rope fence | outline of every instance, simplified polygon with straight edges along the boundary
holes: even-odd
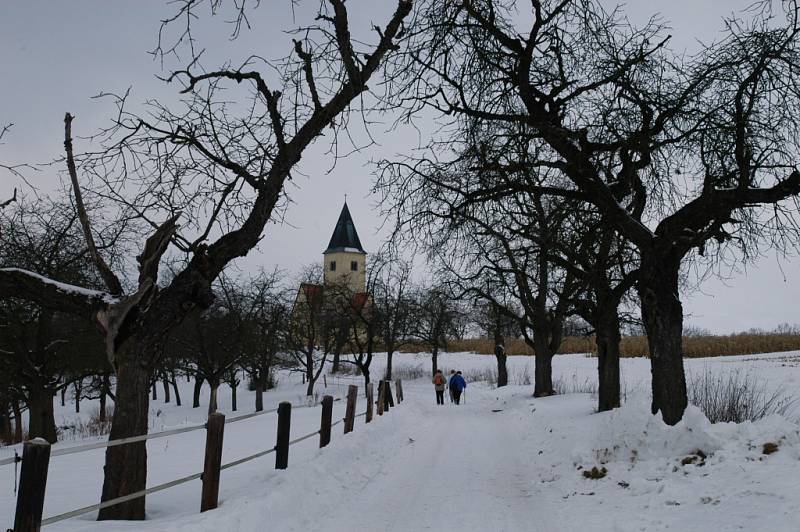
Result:
[[[205,424],[194,425],[172,429],[136,436],[81,445],[53,450],[50,455],[52,457],[68,455],[98,449],[111,447],[159,438],[206,429],[207,425]],[[277,408],[240,415],[226,420],[226,424],[229,424],[249,419],[263,415],[277,412]],[[11,464],[21,461],[21,457],[16,456],[11,457],[0,460],[0,466]],[[308,408],[314,406],[304,405],[299,405],[293,408]],[[335,397],[334,401],[340,401],[341,399]]]
[[[226,420],[223,413],[211,413],[207,423],[198,425],[105,442],[99,442],[50,452],[50,444],[40,439],[24,442],[22,459],[16,456],[0,461],[0,466],[22,461],[22,468],[14,527],[15,532],[31,532],[44,526],[106,508],[199,479],[203,482],[201,512],[216,508],[218,501],[220,472],[276,452],[276,469],[286,469],[288,465],[288,448],[310,438],[319,437],[319,448],[329,445],[332,427],[344,422],[344,434],[352,432],[355,418],[366,417],[366,423],[372,422],[373,392],[371,383],[366,388],[367,410],[356,415],[355,410],[359,387],[352,385],[348,386],[346,413],[344,418],[332,421],[333,402],[340,400],[326,394],[321,403],[321,423],[320,429],[289,441],[289,433],[292,405],[287,402],[281,403],[278,408],[242,415]],[[121,445],[195,431],[201,429],[206,429],[206,447],[203,473],[197,473],[95,504],[42,519],[47,472],[50,456],[61,456],[101,448]],[[278,426],[275,446],[225,464],[221,464],[224,425],[274,412],[278,412]],[[377,409],[380,416],[394,405],[389,381],[380,381]],[[402,382],[396,381],[398,403],[402,402]],[[303,405],[296,408],[308,408],[312,405]]]

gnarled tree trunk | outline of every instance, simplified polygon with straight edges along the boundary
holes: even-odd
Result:
[[[151,370],[140,362],[144,357],[142,353],[146,348],[143,341],[136,347],[136,351],[119,358],[116,363],[117,379],[114,419],[109,439],[114,440],[146,434],[148,430],[149,390],[151,379]],[[145,489],[147,470],[147,459],[146,442],[142,441],[107,448],[106,452],[102,496],[102,501],[106,501]],[[139,498],[101,509],[98,515],[98,520],[143,520],[145,516],[145,497]]]
[[[660,411],[665,424],[674,425],[680,421],[687,405],[686,384],[682,356],[682,327],[683,313],[678,291],[679,272],[680,260],[673,260],[655,253],[642,253],[638,290],[641,301],[641,312],[648,340],[651,362],[652,386],[652,414]]]

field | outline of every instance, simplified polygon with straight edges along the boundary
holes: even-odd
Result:
[[[670,428],[648,414],[649,361],[631,357],[621,362],[626,405],[611,413],[595,414],[592,392],[596,359],[579,354],[557,356],[553,374],[563,394],[550,398],[532,399],[533,357],[509,358],[510,387],[498,390],[480,378],[491,380],[495,357],[464,353],[441,354],[440,366],[462,370],[469,379],[465,405],[436,407],[428,375],[429,354],[398,354],[395,371],[404,378],[405,403],[368,426],[361,419],[350,436],[335,432],[331,446],[319,451],[313,439],[291,447],[289,470],[275,471],[270,456],[222,472],[220,509],[199,515],[199,480],[148,496],[148,520],[143,523],[96,523],[89,514],[47,527],[58,531],[143,530],[197,531],[269,529],[287,531],[390,530],[394,532],[423,530],[428,525],[441,530],[500,530],[629,532],[679,529],[688,531],[735,530],[795,531],[800,495],[796,489],[800,443],[797,403],[790,404],[784,416],[771,416],[753,423],[710,423],[699,409],[691,406],[680,425]],[[800,392],[800,352],[686,360],[688,377],[707,375],[748,375],[768,392],[778,391],[791,400]],[[98,502],[102,478],[103,450],[52,458],[44,517]],[[148,442],[148,487],[203,469],[203,432],[191,432]],[[226,427],[223,462],[273,446],[276,420],[269,414]],[[208,389],[204,389],[201,409],[151,401],[151,431],[204,422]],[[298,375],[280,374],[277,388],[267,393],[265,408],[273,408],[279,400],[303,403],[303,388]],[[9,526],[14,509],[13,465],[0,468],[0,527]],[[318,408],[297,409],[292,421],[292,438],[319,428]],[[86,421],[97,405],[85,400],[80,415],[58,405],[57,420],[64,427]],[[340,396],[348,384],[361,382],[359,378],[327,377],[327,390],[320,382],[319,391]],[[240,388],[240,414],[253,411],[253,393]],[[94,440],[67,433],[55,449]],[[220,388],[220,409],[230,415],[228,389]],[[373,372],[379,374],[386,358],[378,355]],[[183,399],[190,397],[191,383],[181,383]],[[768,456],[762,451],[768,442],[779,449]],[[343,415],[343,404],[336,402],[334,419]],[[11,455],[14,448],[0,448],[0,459]]]
[[[751,332],[726,335],[710,335],[688,336],[683,338],[684,356],[688,358],[705,358],[709,357],[783,352],[800,350],[800,334],[787,334],[767,332],[752,333]],[[451,340],[447,350],[454,352],[473,352],[483,354],[494,354],[494,343],[488,339]],[[593,353],[597,350],[592,336],[571,336],[564,339],[559,350],[560,354]],[[622,357],[648,357],[647,339],[643,336],[624,336],[621,342],[620,349]],[[506,340],[506,350],[508,355],[533,355],[533,351],[522,339],[510,338]],[[422,344],[409,344],[402,349],[406,352],[424,352],[428,349]]]

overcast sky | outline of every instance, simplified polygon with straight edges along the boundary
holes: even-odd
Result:
[[[174,7],[161,0],[2,0],[0,12],[0,124],[16,124],[0,150],[0,157],[5,163],[52,160],[62,154],[64,112],[69,111],[78,116],[73,129],[85,135],[104,123],[112,111],[107,104],[90,98],[102,91],[122,91],[132,86],[134,101],[150,98],[174,98],[176,87],[163,84],[155,76],[164,72],[147,52],[155,46],[159,20],[172,14]],[[259,250],[245,260],[243,268],[279,266],[292,271],[309,262],[320,260],[341,208],[345,193],[363,244],[369,252],[379,248],[385,235],[378,231],[381,221],[369,192],[373,180],[370,160],[415,149],[419,139],[413,134],[392,132],[379,125],[371,130],[381,145],[339,161],[331,172],[331,160],[318,148],[301,165],[306,177],[297,178],[291,193],[292,201],[283,226],[270,225]],[[800,323],[795,315],[800,293],[800,260],[779,261],[770,254],[746,272],[731,272],[726,281],[710,280],[683,299],[688,323],[727,333],[752,327],[771,328],[782,322]],[[201,27],[200,46],[208,49],[204,62],[212,67],[227,57],[237,64],[252,53],[277,58],[289,52],[292,38],[277,30],[293,28],[289,0],[264,0],[253,30],[232,42],[225,38],[230,29],[217,20]],[[721,17],[751,4],[753,0],[635,0],[624,7],[634,21],[642,21],[658,12],[672,27],[673,47],[693,50],[697,40],[710,41],[718,35]],[[394,0],[349,0],[352,27],[366,27],[373,22],[382,25],[395,5]],[[52,192],[59,182],[56,170],[29,173],[30,182],[44,193]],[[0,199],[21,183],[0,170]],[[307,0],[301,3],[313,8],[318,0]]]

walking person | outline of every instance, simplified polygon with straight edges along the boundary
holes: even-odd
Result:
[[[447,384],[447,380],[441,370],[437,370],[432,380],[435,388],[436,398],[437,405],[444,405],[444,392]]]
[[[459,405],[462,394],[466,388],[467,384],[460,371],[457,372],[450,378],[449,387],[453,396],[453,399],[456,405]]]
[[[455,370],[451,369],[449,375],[447,379],[447,386],[449,398],[451,403],[455,403],[455,402],[452,390],[450,387],[450,381],[455,374]]]

